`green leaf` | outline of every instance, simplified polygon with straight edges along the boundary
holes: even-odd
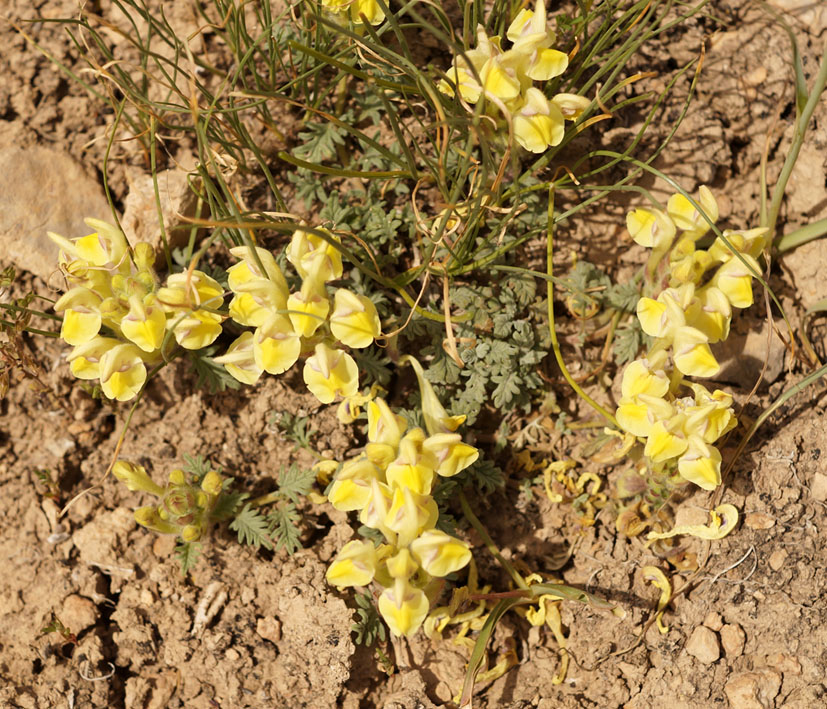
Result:
[[[215,504],[210,514],[211,521],[223,521],[231,518],[235,515],[238,508],[249,496],[248,493],[232,491],[234,492],[222,492]]]
[[[298,525],[301,520],[301,516],[292,502],[282,502],[267,517],[270,532],[276,540],[276,550],[284,547],[290,556],[302,547],[300,539],[301,531]]]
[[[355,595],[355,600],[358,606],[356,610],[357,620],[351,627],[351,632],[356,634],[355,643],[359,645],[372,646],[378,640],[384,642],[386,637],[385,626],[370,594],[366,592]]]
[[[197,376],[196,386],[200,388],[206,388],[210,394],[216,394],[229,389],[234,390],[239,388],[240,382],[231,376],[223,365],[215,362],[211,356],[218,350],[216,345],[196,351],[187,351],[187,356]]]
[[[280,472],[278,481],[280,494],[293,503],[298,503],[300,498],[306,495],[312,488],[316,480],[316,474],[312,469],[304,470],[292,463],[286,470],[283,467]]]
[[[239,543],[247,544],[253,546],[257,549],[262,546],[272,550],[273,546],[269,536],[269,527],[268,520],[257,510],[251,507],[248,502],[229,525],[230,529],[237,532]]]
[[[611,285],[607,290],[605,294],[606,303],[611,307],[617,310],[631,313],[635,312],[637,304],[640,298],[639,287],[637,281],[633,279],[624,283],[619,283]]]
[[[180,564],[182,575],[186,575],[194,566],[200,556],[200,543],[196,542],[186,542],[180,541],[175,548],[175,552]]]
[[[306,124],[306,130],[299,133],[298,138],[305,142],[294,150],[293,154],[297,157],[308,162],[319,163],[334,156],[336,151],[335,145],[344,145],[344,131],[332,122],[312,123]]]

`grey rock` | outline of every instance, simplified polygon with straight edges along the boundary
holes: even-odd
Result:
[[[47,231],[53,231],[69,238],[83,236],[93,231],[82,222],[85,217],[94,217],[111,222],[111,212],[100,184],[84,167],[64,152],[38,146],[23,148],[14,146],[0,149],[0,267],[12,265],[32,273],[47,281],[57,267],[58,249],[47,236]]]

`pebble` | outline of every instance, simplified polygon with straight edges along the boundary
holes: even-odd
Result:
[[[782,653],[777,653],[767,657],[767,664],[774,669],[779,671],[786,675],[800,675],[802,670],[800,662],[793,656]]]
[[[774,700],[780,690],[782,679],[782,674],[774,670],[764,670],[759,672],[748,672],[735,674],[731,676],[725,687],[725,693],[730,703],[730,709],[767,709],[774,706]]]
[[[256,625],[256,631],[259,636],[277,646],[281,638],[281,624],[276,618],[268,616],[258,619]]]
[[[83,223],[84,216],[111,220],[111,213],[100,183],[83,166],[66,153],[41,146],[20,147],[11,146],[0,149],[0,260],[3,266],[12,264],[18,268],[33,273],[46,282],[57,269],[58,247],[47,237],[47,231],[53,231],[69,238],[83,236],[93,231]]]
[[[77,634],[96,624],[98,617],[98,611],[96,605],[89,599],[76,594],[72,594],[65,599],[59,617],[60,621],[73,633]]]
[[[762,512],[754,512],[746,515],[745,518],[744,523],[746,527],[756,530],[764,530],[772,528],[776,523],[776,519],[767,514]]]
[[[719,613],[712,611],[707,614],[702,624],[713,631],[718,632],[720,631],[723,625],[723,621],[721,616]]]
[[[742,656],[746,640],[745,633],[739,624],[725,624],[720,631],[720,638],[725,654],[729,659],[733,659]]]
[[[827,475],[820,473],[815,473],[810,484],[810,489],[811,495],[814,500],[822,502],[827,501]]]
[[[698,626],[694,630],[685,646],[686,652],[704,664],[711,664],[717,661],[720,656],[720,648],[717,636],[712,630],[704,626]]]
[[[785,549],[779,549],[772,553],[769,558],[769,566],[775,571],[779,571],[785,564],[788,554]]]
[[[142,172],[138,176],[129,178],[129,192],[124,202],[124,213],[121,224],[128,239],[132,244],[142,241],[149,242],[160,256],[163,249],[153,177]],[[186,173],[175,168],[157,172],[157,181],[166,238],[171,248],[183,246],[189,240],[189,229],[175,229],[185,223],[185,218],[194,216],[198,199],[189,187]]]

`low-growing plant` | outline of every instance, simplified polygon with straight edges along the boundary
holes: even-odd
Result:
[[[31,298],[5,305],[3,359],[33,376],[18,337],[33,315],[59,318],[73,376],[96,382],[107,399],[131,403],[123,434],[152,377],[173,361],[187,362],[210,392],[255,386],[264,373],[281,375],[300,362],[305,385],[322,406],[335,403],[342,425],[365,424],[361,451],[321,460],[305,417],[288,410],[270,421],[320,460],[312,469],[284,467],[272,492],[253,499],[212,463],[197,456],[156,482],[142,465],[116,460],[110,470],[130,489],[156,498],[134,512],[141,526],[178,538],[177,554],[184,574],[193,567],[212,529],[224,522],[242,545],[294,553],[301,545],[303,498],[358,515],[360,536],[343,545],[326,571],[331,586],[357,589],[357,642],[384,643],[386,625],[394,642],[423,629],[433,640],[450,627],[471,647],[466,681],[455,702],[468,707],[490,637],[503,615],[513,609],[531,625],[547,627],[560,650],[556,684],[565,680],[570,658],[559,605],[567,600],[618,611],[598,597],[508,560],[473,509],[473,499],[506,488],[501,462],[509,455],[509,420],[536,410],[556,412],[556,426],[569,434],[583,423],[546,400],[552,355],[575,394],[599,414],[600,444],[617,444],[601,461],[629,464],[614,485],[620,531],[658,541],[683,533],[716,540],[734,529],[738,512],[730,505],[715,506],[708,526],[667,528],[656,512],[688,484],[719,492],[725,475],[719,441],[737,425],[732,394],[694,381],[714,376],[719,367],[711,346],[728,338],[733,311],[753,304],[753,277],[766,287],[759,260],[773,247],[782,250],[827,232],[822,223],[776,238],[780,200],[816,103],[827,82],[827,57],[809,90],[796,52],[796,136],[784,169],[753,230],[720,230],[716,200],[705,186],[695,199],[651,165],[678,129],[676,124],[645,155],[642,146],[673,83],[695,66],[690,92],[677,123],[688,111],[701,60],[680,67],[662,94],[629,95],[627,88],[651,74],[632,72],[633,60],[647,43],[703,10],[708,0],[689,5],[662,0],[586,2],[549,16],[545,4],[466,3],[458,26],[439,3],[411,2],[396,9],[382,0],[301,2],[277,16],[268,0],[248,6],[218,1],[198,5],[206,24],[224,44],[231,61],[215,66],[138,0],[117,2],[131,28],[113,27],[140,57],[134,65],[115,56],[93,14],[64,21],[100,84],[89,89],[115,109],[109,148],[124,130],[141,146],[156,181],[159,158],[177,141],[194,144],[199,159],[190,182],[207,215],[190,220],[188,245],[174,252],[162,227],[165,275],[148,243],[130,244],[117,224],[87,219],[93,233],[77,237],[53,235],[67,287],[51,315],[30,310]],[[650,256],[638,275],[621,285],[582,259],[562,278],[553,271],[554,232],[615,190],[649,193],[631,183],[646,170],[677,190],[666,205],[634,208],[627,216],[628,233]],[[610,500],[604,478],[565,459],[535,464],[528,450],[522,468],[538,476],[552,502],[571,505],[582,525],[591,525]],[[582,339],[599,331],[606,338],[600,360],[577,381],[567,369],[555,320],[555,285],[565,292],[564,304]],[[618,151],[593,149],[578,141],[594,125],[647,102],[641,129]],[[470,539],[479,539],[508,576],[508,589],[479,584]],[[623,366],[618,405],[599,403],[602,370]],[[671,596],[664,572],[654,567],[645,573],[662,591],[657,623]],[[441,65],[421,61],[421,48],[431,42],[452,53]],[[525,267],[528,246],[546,245],[546,271]],[[518,661],[513,646],[481,678],[494,679]],[[250,208],[236,175],[255,180],[260,197]],[[302,126],[290,137],[281,131],[279,115],[289,115]],[[256,131],[261,127],[279,146],[266,151]],[[438,605],[449,581],[455,586],[448,605]],[[419,386],[404,387],[409,364]],[[152,51],[153,37],[172,52]],[[488,447],[485,426],[497,429]]]

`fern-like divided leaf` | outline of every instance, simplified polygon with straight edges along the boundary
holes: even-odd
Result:
[[[268,549],[274,549],[270,536],[268,520],[257,510],[251,507],[248,502],[230,523],[229,528],[237,533],[239,543],[251,545],[257,549],[262,546]]]
[[[223,365],[217,363],[211,358],[217,351],[217,345],[195,351],[187,351],[187,356],[197,376],[196,387],[207,389],[210,394],[216,394],[229,389],[234,390],[239,388],[240,383],[229,374]]]
[[[312,469],[304,470],[293,464],[286,469],[282,468],[279,474],[278,482],[279,488],[279,493],[291,502],[295,504],[299,503],[299,498],[306,495],[311,489],[316,480],[316,474]]]
[[[227,520],[235,516],[237,510],[241,504],[249,497],[248,493],[239,492],[235,491],[231,492],[226,491],[227,485],[227,481],[232,482],[232,478],[225,480],[224,490],[216,502],[210,514],[211,520],[218,522]]]
[[[384,642],[386,637],[386,633],[384,624],[369,593],[362,593],[355,596],[356,603],[360,607],[356,608],[357,619],[351,627],[351,631],[356,635],[355,642],[360,645],[371,646],[378,640]]]
[[[301,520],[301,516],[292,502],[281,502],[267,517],[270,533],[276,541],[276,549],[285,548],[290,556],[302,547],[300,539],[301,531],[298,525]]]
[[[182,542],[175,546],[175,552],[180,564],[182,575],[186,575],[196,564],[201,551],[199,542]]]
[[[210,459],[206,459],[199,454],[194,457],[186,453],[183,454],[184,464],[182,467],[183,471],[191,476],[192,483],[199,484],[205,475],[211,471],[215,471],[220,474],[222,473],[222,466],[214,464]]]

